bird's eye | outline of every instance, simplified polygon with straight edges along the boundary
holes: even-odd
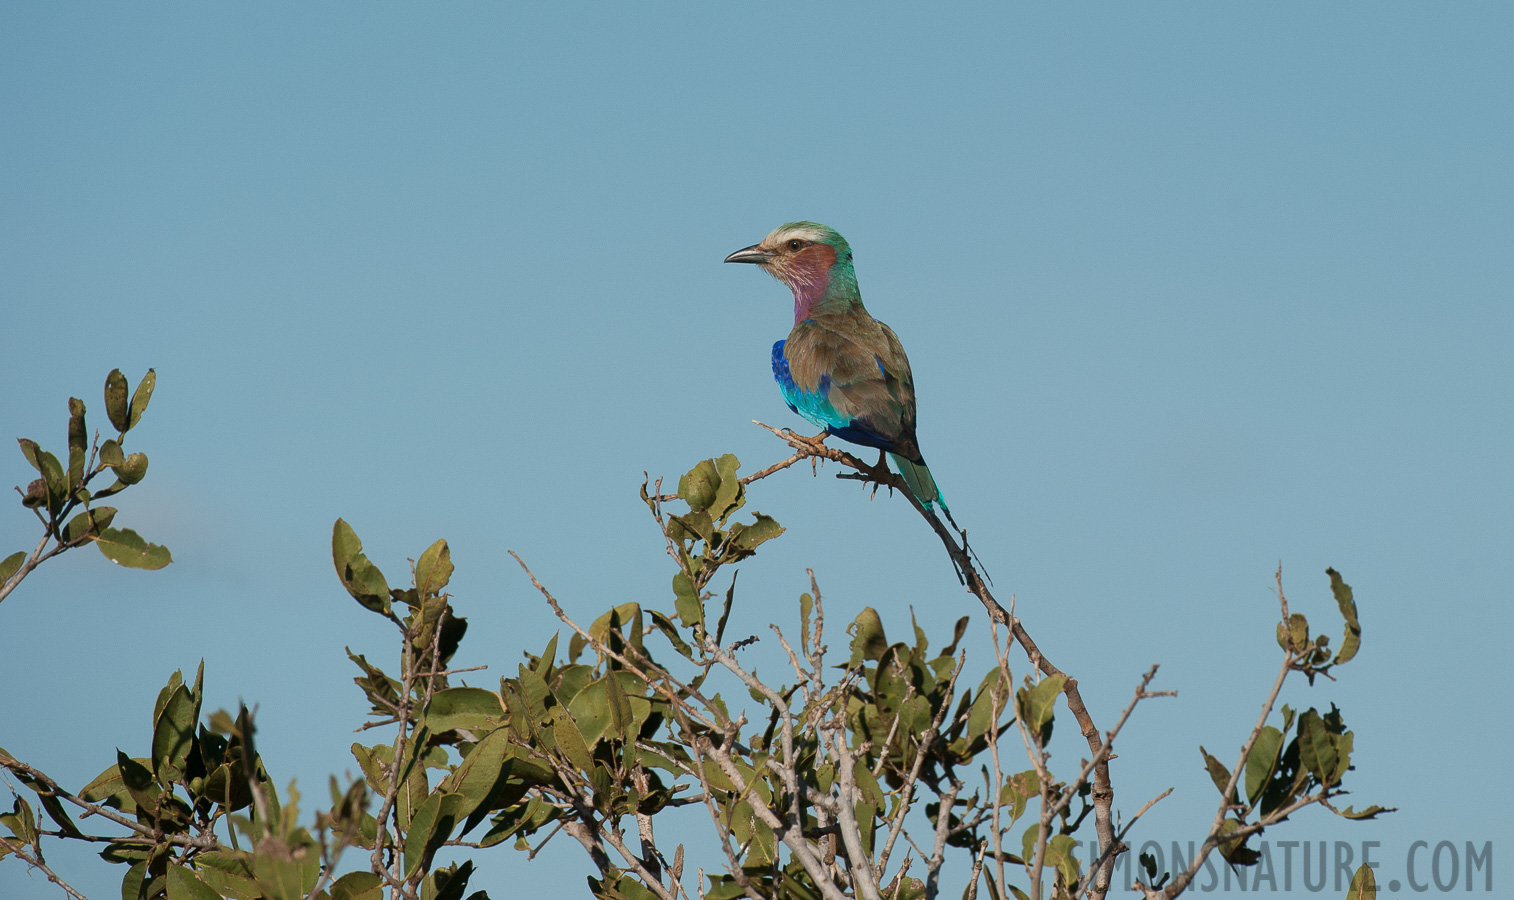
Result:
[[[801,249],[805,246],[805,242],[798,239],[792,239],[787,242],[787,247],[792,251],[797,251]]]

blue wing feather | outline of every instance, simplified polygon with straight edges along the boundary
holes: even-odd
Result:
[[[872,429],[865,420],[848,417],[836,410],[828,397],[832,384],[829,375],[822,376],[814,391],[806,391],[800,388],[793,379],[784,351],[785,341],[780,340],[773,345],[772,366],[775,379],[788,406],[807,420],[831,434],[851,442],[880,449],[887,449],[890,445],[888,438]]]

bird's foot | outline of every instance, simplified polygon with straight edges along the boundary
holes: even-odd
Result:
[[[860,470],[868,479],[875,482],[875,492],[877,483],[886,482],[892,474],[887,465],[886,456],[886,451],[881,451],[877,462],[869,467],[865,467]]]
[[[878,487],[887,486],[892,492],[893,486],[892,482],[893,474],[886,464],[886,452],[880,452],[880,456],[877,462],[871,465],[864,464],[858,461],[856,473],[848,473],[838,474],[838,478],[860,481],[872,485],[871,497],[875,498]]]

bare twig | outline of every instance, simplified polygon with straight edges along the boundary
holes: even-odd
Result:
[[[1101,847],[1112,847],[1115,838],[1112,813],[1114,795],[1109,775],[1107,758],[1099,760],[1102,738],[1081,697],[1077,682],[1046,659],[1021,623],[996,600],[963,543],[958,544],[959,536],[947,528],[934,511],[923,506],[912,494],[896,474],[878,471],[850,454],[790,431],[782,431],[760,423],[756,423],[781,439],[802,458],[828,459],[869,475],[880,484],[898,489],[936,533],[957,569],[965,587],[983,604],[991,619],[1010,628],[1012,635],[1035,667],[1047,676],[1062,675],[1067,678],[1062,689],[1067,703],[1091,752],[1095,756],[1093,798],[1096,830]],[[1100,867],[1090,895],[1097,900],[1108,892],[1115,857],[1111,854]]]
[[[1175,898],[1188,886],[1209,854],[1222,843],[1237,839],[1260,830],[1285,818],[1287,814],[1303,806],[1328,798],[1328,786],[1319,793],[1302,798],[1283,810],[1278,810],[1256,822],[1222,834],[1221,829],[1227,816],[1233,808],[1231,801],[1234,796],[1246,762],[1272,711],[1285,681],[1298,657],[1290,647],[1284,649],[1284,659],[1255,724],[1241,750],[1225,787],[1209,833],[1203,845],[1185,870],[1177,875],[1159,893],[1145,888],[1148,896]],[[1278,572],[1278,597],[1285,615],[1283,627],[1287,629],[1287,601],[1282,589],[1280,566]]]
[[[85,811],[87,815],[97,815],[134,832],[146,843],[164,843],[204,850],[214,850],[222,848],[214,834],[190,835],[177,835],[159,834],[151,827],[138,822],[102,805],[83,800],[59,786],[52,778],[39,770],[0,751],[0,768],[9,769],[18,775],[42,785],[47,795],[55,796]],[[100,838],[104,841],[129,841],[129,838]]]
[[[1122,712],[1114,727],[1107,733],[1104,741],[1092,760],[1086,761],[1078,776],[1068,787],[1052,809],[1053,817],[1065,810],[1098,763],[1108,758],[1114,741],[1141,700],[1160,697],[1177,697],[1177,691],[1163,691],[1151,692],[1147,690],[1159,667],[1154,665],[1143,677],[1132,700]]]
[[[0,835],[0,844],[30,865],[40,870],[47,876],[48,880],[56,884],[76,900],[88,900],[62,879],[48,867],[39,855],[35,856],[26,851],[24,844],[20,844]]]
[[[859,791],[855,783],[854,766],[860,754],[854,754],[847,748],[843,725],[833,725],[828,729],[832,751],[835,755],[839,786],[838,821],[843,842],[846,847],[855,889],[859,896],[873,900],[881,900],[878,879],[863,845],[855,811]]]
[[[746,485],[785,469],[806,458],[809,455],[797,452],[787,459],[769,466],[752,474],[738,479],[740,484]],[[651,495],[656,500],[660,502],[668,502],[679,498],[678,493],[660,494]]]
[[[886,874],[888,860],[897,839],[903,827],[904,817],[910,807],[912,794],[930,747],[939,732],[942,721],[954,698],[957,680],[965,665],[965,650],[959,656],[941,704],[933,718],[930,726],[917,742],[917,752],[909,774],[902,785],[899,806],[882,851],[878,857],[877,871],[881,874]],[[943,798],[944,808],[949,810],[951,803]],[[886,741],[882,756],[886,758],[888,746]],[[935,853],[929,859],[935,860]]]
[[[925,900],[935,900],[939,890],[939,881],[940,869],[944,863],[946,843],[949,837],[949,828],[951,812],[957,796],[963,785],[960,781],[953,779],[946,791],[938,795],[939,802],[932,851],[927,858],[927,871]],[[977,856],[981,861],[981,851]]]

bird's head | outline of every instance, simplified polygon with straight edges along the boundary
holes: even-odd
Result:
[[[851,250],[844,238],[831,227],[811,222],[802,221],[781,225],[759,243],[731,253],[724,261],[756,264],[789,287],[794,294],[796,322],[800,321],[818,306],[860,304]]]

